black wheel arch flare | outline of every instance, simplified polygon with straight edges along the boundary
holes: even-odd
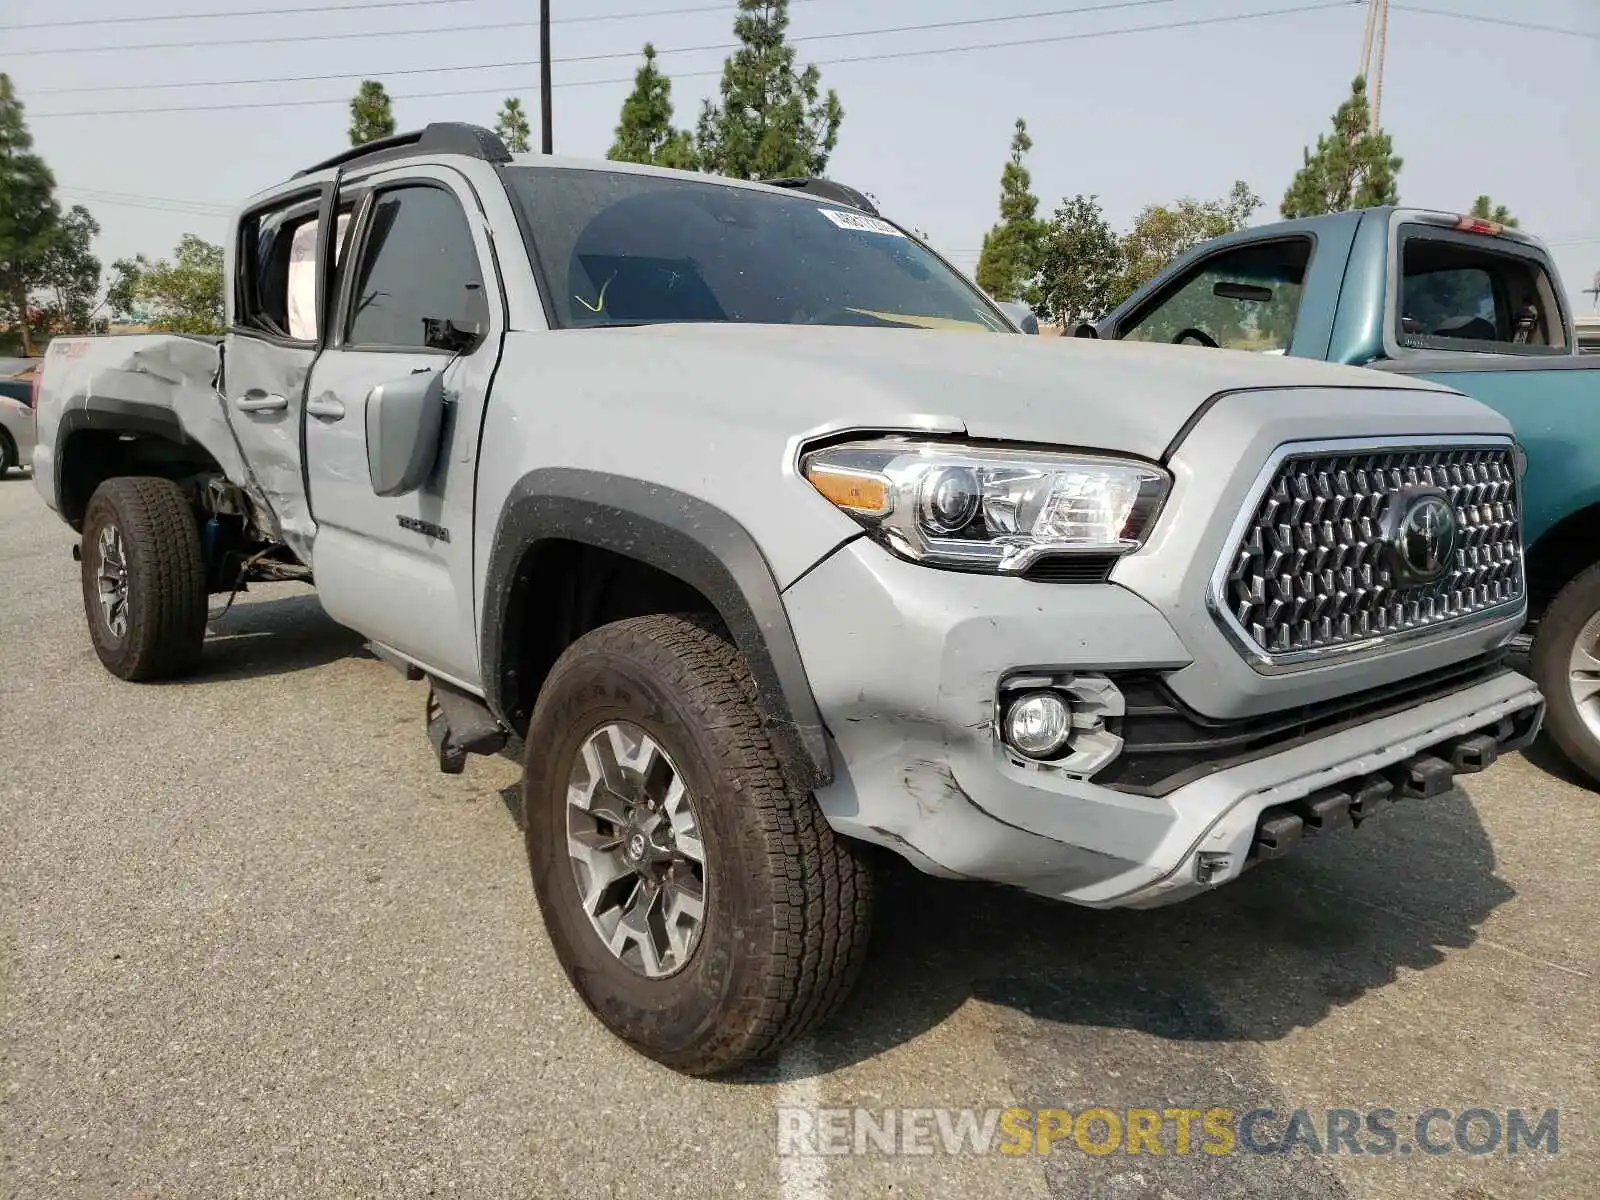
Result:
[[[685,493],[624,476],[571,468],[544,468],[527,473],[513,486],[501,510],[491,549],[484,593],[480,646],[486,699],[493,713],[506,725],[521,728],[534,701],[539,681],[517,679],[519,627],[530,590],[540,585],[524,570],[530,549],[552,538],[588,545],[639,561],[691,586],[710,602],[747,662],[756,683],[758,707],[788,780],[807,791],[832,781],[825,731],[773,573],[751,534],[725,510]]]

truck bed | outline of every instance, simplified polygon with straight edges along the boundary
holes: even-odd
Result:
[[[66,436],[80,429],[145,430],[166,437],[199,444],[221,467],[229,479],[261,499],[243,463],[214,383],[221,363],[220,338],[197,335],[154,333],[54,339],[50,344],[39,387],[37,415],[38,440],[34,456],[34,483],[52,509],[58,506],[57,453]]]

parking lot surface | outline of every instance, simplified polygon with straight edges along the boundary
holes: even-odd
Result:
[[[1543,744],[1469,780],[1469,801],[1412,804],[1182,907],[1101,914],[885,867],[869,974],[840,1017],[776,1063],[715,1083],[681,1078],[624,1049],[579,1004],[550,951],[531,892],[516,820],[518,767],[511,758],[473,759],[463,777],[438,774],[423,730],[423,685],[404,682],[294,584],[254,588],[211,628],[204,673],[176,684],[126,685],[100,669],[84,629],[72,537],[17,474],[0,481],[0,1196],[412,1195],[630,1197],[1390,1197],[1495,1200],[1595,1196],[1600,1078],[1600,797],[1570,782]],[[780,1154],[780,1133],[824,1129],[822,1109],[862,1109],[871,1128],[906,1110],[1012,1109],[1271,1110],[1256,1140],[1270,1147],[1299,1108],[1321,1129],[1328,1109],[1396,1111],[1393,1153],[1180,1153],[1090,1154],[1065,1135],[1046,1154],[952,1153],[934,1135],[930,1153]],[[1465,1153],[1445,1118],[1433,1125],[1442,1155],[1411,1144],[1415,1118],[1429,1109],[1558,1112],[1558,1151]]]

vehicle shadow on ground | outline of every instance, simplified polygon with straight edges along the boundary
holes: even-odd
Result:
[[[928,878],[884,854],[867,982],[812,1042],[823,1073],[871,1057],[932,1029],[971,998],[1005,1011],[995,1024],[1016,1031],[1021,1055],[1030,1039],[1079,1041],[1086,1050],[1107,1040],[1094,1031],[1127,1031],[1170,1042],[1244,1045],[1272,1041],[1320,1021],[1338,1007],[1393,982],[1402,970],[1423,971],[1442,962],[1444,949],[1470,946],[1485,919],[1516,892],[1494,874],[1493,849],[1470,801],[1449,800],[1398,807],[1358,832],[1346,829],[1288,859],[1260,867],[1212,894],[1167,909],[1099,912],[1041,900],[1014,891]]]
[[[1529,763],[1550,775],[1564,782],[1591,792],[1598,790],[1597,785],[1569,762],[1545,732],[1540,734],[1533,744],[1526,748],[1522,753]]]
[[[179,679],[176,684],[201,682],[207,684],[285,674],[323,665],[354,655],[366,656],[365,641],[359,634],[330,620],[311,591],[296,591],[291,594],[239,600],[222,616],[208,622],[202,671],[187,681]],[[211,612],[221,610],[227,597],[211,597]]]

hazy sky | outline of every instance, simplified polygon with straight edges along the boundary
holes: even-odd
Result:
[[[1270,220],[1306,144],[1327,127],[1359,60],[1364,5],[1323,0],[792,0],[792,29],[802,61],[816,61],[847,112],[829,175],[876,194],[881,206],[970,269],[984,230],[995,221],[999,175],[1014,118],[1025,116],[1036,145],[1028,164],[1046,214],[1068,193],[1096,192],[1119,230],[1147,203],[1219,195],[1243,178],[1267,201],[1256,221]],[[184,231],[222,241],[229,207],[347,143],[348,99],[363,76],[385,81],[401,129],[444,118],[492,124],[502,97],[520,95],[538,134],[537,0],[328,0],[151,0],[155,12],[189,14],[185,19],[127,18],[127,0],[0,0],[0,69],[10,72],[66,201],[88,205],[104,227],[98,248],[105,261],[137,251],[166,256]],[[1600,266],[1600,0],[1393,0],[1381,116],[1406,164],[1399,178],[1403,202],[1456,210],[1486,190],[1550,244],[1580,312],[1594,308],[1586,289]],[[705,0],[552,0],[557,152],[603,156],[644,41],[653,41],[672,76],[679,123],[691,124],[703,98],[714,94],[736,5]],[[1022,44],[852,63],[836,60],[998,43]],[[1518,28],[1508,21],[1591,32],[1592,36]],[[1467,21],[1418,11],[1426,7],[1488,18]],[[241,11],[314,9],[292,15],[242,16]],[[138,113],[137,109],[210,106],[212,110]],[[160,86],[238,80],[272,80],[223,86]],[[937,29],[900,29],[939,22],[974,22]]]

